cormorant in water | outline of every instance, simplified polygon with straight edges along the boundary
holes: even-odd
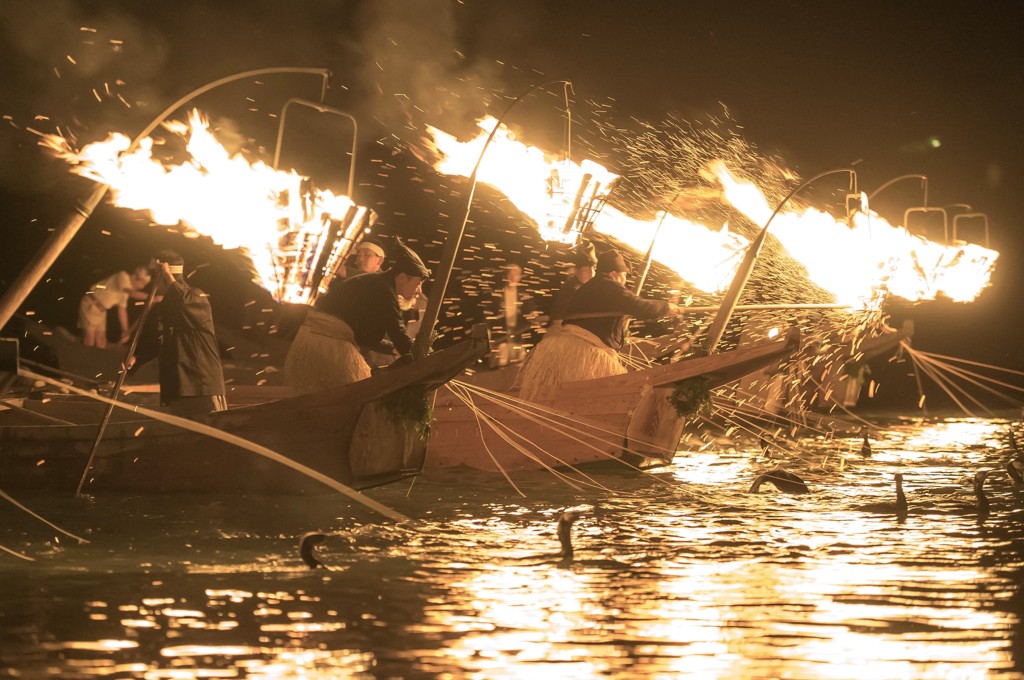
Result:
[[[309,532],[302,536],[300,543],[300,556],[307,566],[311,569],[316,569],[325,566],[314,556],[315,547],[323,544],[325,537],[324,533],[314,532]]]
[[[765,483],[770,483],[776,487],[779,491],[792,494],[800,494],[809,493],[809,490],[805,482],[797,475],[787,470],[778,468],[764,473],[757,476],[749,490],[749,493],[759,493],[760,486]]]
[[[571,535],[573,524],[583,513],[579,510],[571,510],[563,512],[559,519],[557,527],[557,535],[562,548],[557,556],[559,566],[566,566],[573,564],[594,567],[628,568],[628,565],[612,559],[589,559],[575,560],[574,555],[574,549],[572,543]]]
[[[907,501],[902,487],[903,477],[902,473],[896,473],[894,477],[896,484],[896,492],[897,498],[895,502],[879,502],[860,505],[853,509],[865,512],[881,514],[895,514],[901,517],[905,517],[907,513],[908,507]]]
[[[1006,471],[1013,481],[1015,486],[1024,486],[1024,463],[1017,459],[1012,459],[1006,462]]]
[[[988,473],[984,470],[980,470],[975,474],[974,483],[974,490],[976,497],[976,504],[978,523],[983,523],[988,518],[990,511],[990,505],[984,490],[984,484]]]
[[[558,556],[563,560],[570,561],[574,558],[574,552],[571,535],[573,525],[580,515],[580,511],[566,511],[560,516],[557,527],[557,535],[561,546],[561,550]]]
[[[863,435],[863,440],[860,451],[861,456],[866,458],[872,456],[872,451],[870,443],[868,437],[868,433],[867,428],[862,428],[861,434]]]

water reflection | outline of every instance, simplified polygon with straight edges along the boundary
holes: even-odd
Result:
[[[339,677],[669,677],[975,677],[1023,672],[1020,611],[1024,558],[1021,499],[1001,470],[1001,421],[966,420],[900,421],[872,435],[873,457],[861,458],[858,439],[789,441],[783,459],[765,460],[757,447],[683,454],[655,480],[626,473],[603,473],[602,483],[620,490],[612,496],[568,489],[545,475],[517,480],[529,496],[521,501],[495,478],[461,471],[422,478],[411,488],[381,488],[377,498],[422,520],[415,528],[386,526],[333,498],[232,501],[220,499],[96,499],[87,506],[64,499],[36,499],[35,506],[71,529],[94,528],[88,545],[52,550],[13,514],[1,542],[43,559],[29,566],[6,562],[0,576],[0,666],[26,677]],[[755,474],[782,463],[806,480],[811,494],[746,493]],[[575,526],[576,560],[560,561],[554,525],[562,507],[592,504]],[[906,519],[855,511],[859,503],[892,499],[894,473],[902,472],[910,508]],[[329,570],[308,571],[297,554],[298,537],[312,528],[328,534],[321,557]],[[979,525],[970,481],[978,468],[988,469],[992,516]]]

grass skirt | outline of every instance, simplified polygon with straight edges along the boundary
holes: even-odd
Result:
[[[550,388],[564,383],[622,374],[626,372],[626,368],[619,359],[616,351],[608,347],[595,335],[574,324],[564,324],[558,333],[549,335],[531,352],[523,368],[520,398],[533,401],[548,392]]]
[[[310,310],[289,350],[284,367],[284,382],[300,394],[343,385],[370,377],[371,371],[355,342],[353,330],[343,321],[331,315]]]

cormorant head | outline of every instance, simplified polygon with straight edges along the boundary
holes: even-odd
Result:
[[[314,532],[308,532],[301,538],[300,545],[300,556],[308,567],[312,569],[320,568],[324,565],[315,558],[314,551],[316,546],[323,544],[325,537],[324,533]]]

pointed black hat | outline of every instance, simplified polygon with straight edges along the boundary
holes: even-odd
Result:
[[[403,273],[409,276],[417,276],[425,279],[429,279],[431,275],[430,271],[425,265],[420,257],[396,236],[392,245],[391,252],[394,263],[391,269],[395,274]]]

